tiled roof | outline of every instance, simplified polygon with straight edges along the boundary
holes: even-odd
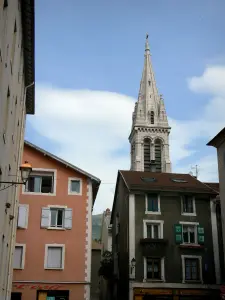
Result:
[[[208,185],[209,187],[219,193],[219,183],[208,182],[204,182],[204,184]]]
[[[119,171],[123,178],[129,190],[142,190],[144,191],[148,190],[163,191],[175,191],[203,193],[214,194],[218,194],[212,188],[198,180],[194,177],[188,174],[163,173],[150,172],[132,171]]]

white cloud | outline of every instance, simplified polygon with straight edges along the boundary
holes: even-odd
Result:
[[[61,89],[43,86],[36,87],[36,115],[29,119],[31,124],[39,134],[60,145],[60,149],[57,153],[52,151],[57,155],[100,178],[103,183],[100,188],[95,207],[94,212],[99,213],[108,207],[111,208],[118,169],[129,169],[130,165],[129,148],[128,136],[130,132],[132,115],[135,99],[127,96],[105,91],[96,91],[84,90],[78,91]],[[225,97],[225,67],[208,67],[200,77],[192,77],[188,82],[190,89],[195,92],[203,92],[212,94],[212,97],[201,111],[199,111],[199,118],[194,120],[185,121],[169,119],[172,128],[170,142],[170,150],[174,171],[186,173],[190,170],[190,166],[187,166],[178,164],[182,159],[195,153],[193,142],[200,137],[207,137],[207,140],[218,132],[224,125]],[[203,180],[216,180],[217,168],[216,156],[203,156],[201,161],[196,162],[194,158],[192,163],[200,165],[200,178]],[[125,151],[120,155],[117,153],[121,151]],[[192,150],[188,147],[193,144]]]

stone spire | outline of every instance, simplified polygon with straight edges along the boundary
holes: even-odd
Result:
[[[135,104],[133,115],[132,129],[129,138],[131,145],[131,169],[139,171],[150,171],[155,170],[158,172],[171,172],[171,165],[169,155],[169,138],[170,128],[168,124],[168,121],[163,98],[158,92],[152,65],[149,45],[148,40],[148,33],[146,36],[145,47],[144,64],[138,97],[138,100]]]
[[[168,122],[163,101],[160,96],[157,89],[156,82],[152,65],[149,45],[148,40],[148,33],[146,37],[145,47],[144,64],[138,97],[138,100],[135,106],[135,110],[133,116],[133,126],[137,125],[141,125],[162,126],[168,126]]]

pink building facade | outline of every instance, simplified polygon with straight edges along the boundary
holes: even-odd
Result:
[[[90,300],[91,262],[92,222],[92,209],[98,190],[100,184],[100,180],[94,176],[66,162],[39,148],[32,144],[25,142],[23,160],[27,161],[31,164],[33,169],[26,185],[22,187],[19,201],[20,203],[17,223],[18,225],[14,258],[14,268],[12,300],[28,300],[32,299],[43,300],[68,300],[72,299],[85,300]]]

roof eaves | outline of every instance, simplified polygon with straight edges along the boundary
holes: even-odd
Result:
[[[219,145],[225,141],[225,126],[218,134],[207,143],[207,146],[213,146],[217,148],[219,147]]]
[[[34,0],[22,0],[21,3],[22,25],[23,35],[24,66],[25,76],[25,86],[31,86],[25,91],[26,95],[26,114],[35,114],[35,88],[32,84],[35,80],[35,27],[35,9]]]
[[[60,158],[41,148],[27,141],[24,141],[24,144],[42,153],[47,156],[48,156],[57,161],[65,165],[65,166],[70,168],[86,176],[100,185],[101,181],[100,179],[85,171],[75,166]]]

